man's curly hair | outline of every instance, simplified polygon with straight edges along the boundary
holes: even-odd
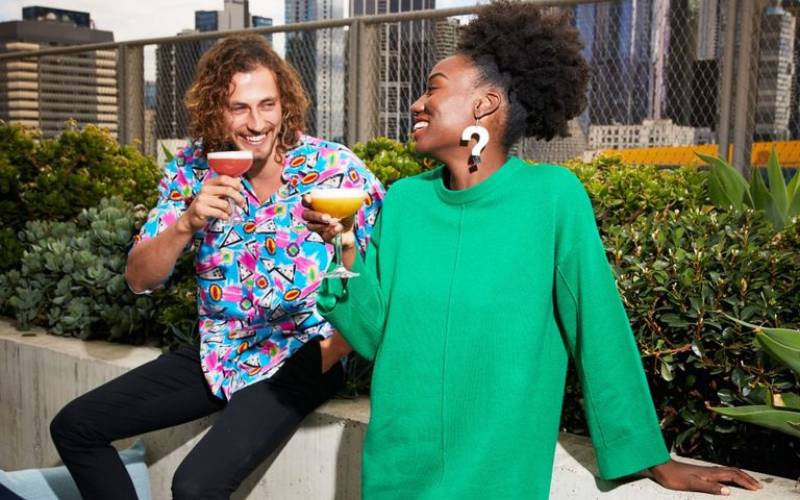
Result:
[[[582,112],[586,105],[586,91],[590,68],[581,54],[583,43],[569,13],[508,0],[500,0],[483,7],[476,18],[467,25],[461,35],[457,52],[472,59],[480,74],[479,84],[494,85],[504,90],[508,100],[508,114],[503,144],[507,149],[523,136],[549,140],[556,136],[568,137],[568,121]]]
[[[303,90],[300,79],[296,71],[277,54],[262,36],[251,34],[232,36],[222,39],[203,55],[198,63],[194,81],[186,95],[185,104],[190,116],[189,132],[193,138],[203,139],[203,150],[209,152],[228,148],[229,137],[224,115],[230,94],[230,83],[235,73],[251,71],[259,66],[263,66],[273,72],[280,93],[279,97],[283,112],[283,121],[276,145],[276,152],[280,158],[298,142],[297,134],[305,129],[304,121],[308,105],[308,100]]]

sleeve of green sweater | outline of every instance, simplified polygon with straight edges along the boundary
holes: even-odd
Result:
[[[562,332],[579,373],[585,402],[585,410],[601,476],[605,479],[619,478],[668,461],[670,457],[665,445],[645,376],[639,352],[598,232],[590,202],[581,185],[568,208],[558,237],[555,284],[555,299]]]
[[[317,309],[346,339],[353,349],[368,360],[374,360],[383,335],[385,312],[385,305],[380,288],[378,265],[378,252],[382,218],[380,215],[372,233],[366,253],[363,259],[358,251],[351,270],[360,276],[346,280],[338,278],[324,279],[317,297]],[[331,269],[336,266],[332,261]]]

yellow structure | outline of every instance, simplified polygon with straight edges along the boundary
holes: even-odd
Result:
[[[620,157],[625,164],[651,164],[667,166],[677,166],[702,165],[703,161],[698,157],[697,153],[714,156],[718,156],[718,147],[714,143],[705,145],[667,146],[623,149],[619,150],[611,149],[601,150],[599,155]],[[800,167],[800,141],[790,141],[760,142],[753,143],[751,154],[751,165],[758,167],[766,166],[771,149],[774,145],[779,160],[782,167]],[[732,156],[732,145],[729,149],[729,157]]]

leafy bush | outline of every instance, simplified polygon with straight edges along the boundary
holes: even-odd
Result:
[[[0,236],[0,256],[6,257],[0,263],[0,271],[15,268],[19,265],[20,241],[12,238],[30,220],[70,221],[85,208],[96,206],[103,197],[118,196],[133,203],[154,204],[157,193],[155,189],[161,173],[151,158],[143,155],[132,146],[119,146],[109,132],[90,124],[80,131],[72,125],[55,139],[42,140],[36,133],[15,125],[0,123],[0,220],[3,230]]]
[[[142,340],[147,336],[149,326],[153,326],[153,301],[150,297],[132,295],[128,290],[123,277],[126,259],[126,249],[139,222],[131,205],[117,198],[103,201],[98,207],[85,210],[72,222],[37,221],[29,223],[21,235],[26,249],[21,261],[21,268],[4,274],[0,286],[10,295],[3,300],[13,309],[19,326],[24,329],[33,324],[44,326],[52,333],[59,335],[95,338]]]
[[[751,334],[723,320],[722,313],[754,322],[788,326],[797,325],[800,299],[800,282],[796,271],[800,263],[800,235],[796,228],[778,234],[761,213],[719,211],[703,204],[704,196],[687,196],[682,203],[685,209],[673,209],[672,189],[657,186],[668,198],[648,200],[652,207],[669,207],[658,210],[641,209],[640,200],[653,195],[641,193],[621,205],[633,208],[637,217],[606,212],[608,206],[620,206],[619,197],[608,198],[618,183],[610,182],[606,191],[594,190],[590,181],[589,190],[600,218],[600,229],[639,347],[666,438],[681,454],[790,476],[800,454],[799,442],[765,431],[747,429],[743,424],[719,418],[707,410],[707,403],[761,403],[769,389],[778,391],[800,388],[796,377],[783,367],[772,363],[760,349],[754,348]],[[573,373],[568,384],[562,426],[569,431],[586,433],[586,427],[580,407],[580,387]],[[682,173],[693,177],[697,173],[686,170],[669,173],[678,178]],[[634,167],[614,167],[626,170],[635,178]],[[753,448],[754,438],[759,437],[759,447]],[[682,180],[675,189],[682,191]]]
[[[404,145],[385,137],[379,137],[364,143],[358,143],[353,147],[353,151],[386,187],[390,186],[393,182],[401,178],[416,175],[424,171],[432,169],[436,164],[433,160],[415,151],[414,143],[410,142]]]
[[[57,335],[138,343],[148,340],[167,344],[176,342],[175,328],[186,328],[191,335],[193,325],[182,322],[176,312],[185,310],[190,303],[193,309],[193,276],[189,276],[192,288],[187,290],[185,281],[150,296],[132,294],[123,279],[129,245],[147,213],[118,198],[103,199],[97,207],[83,210],[73,222],[36,221],[28,223],[21,235],[25,251],[19,268],[0,275],[0,306],[11,310],[21,330],[34,325],[40,326]]]
[[[593,162],[587,163],[576,161],[568,162],[566,166],[581,180],[590,195],[601,230],[606,226],[633,222],[643,215],[669,209],[683,210],[687,208],[708,205],[709,201],[706,188],[708,173],[695,168],[687,167],[676,169],[660,169],[653,166],[633,166],[622,164],[618,157],[601,157]]]

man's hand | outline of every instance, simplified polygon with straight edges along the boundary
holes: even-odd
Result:
[[[708,493],[718,495],[730,495],[730,489],[725,485],[730,484],[749,490],[757,490],[763,487],[759,481],[737,468],[698,466],[671,460],[669,462],[649,468],[652,478],[664,487],[672,490],[693,491]]]
[[[330,337],[321,341],[320,344],[322,363],[321,370],[323,374],[334,366],[334,364],[352,351],[352,349],[342,335],[337,331]]]
[[[182,231],[193,233],[205,227],[210,218],[226,219],[231,215],[228,198],[232,198],[236,204],[243,208],[247,205],[241,193],[243,188],[240,179],[224,175],[220,175],[205,181],[200,191],[189,207],[176,223]]]

